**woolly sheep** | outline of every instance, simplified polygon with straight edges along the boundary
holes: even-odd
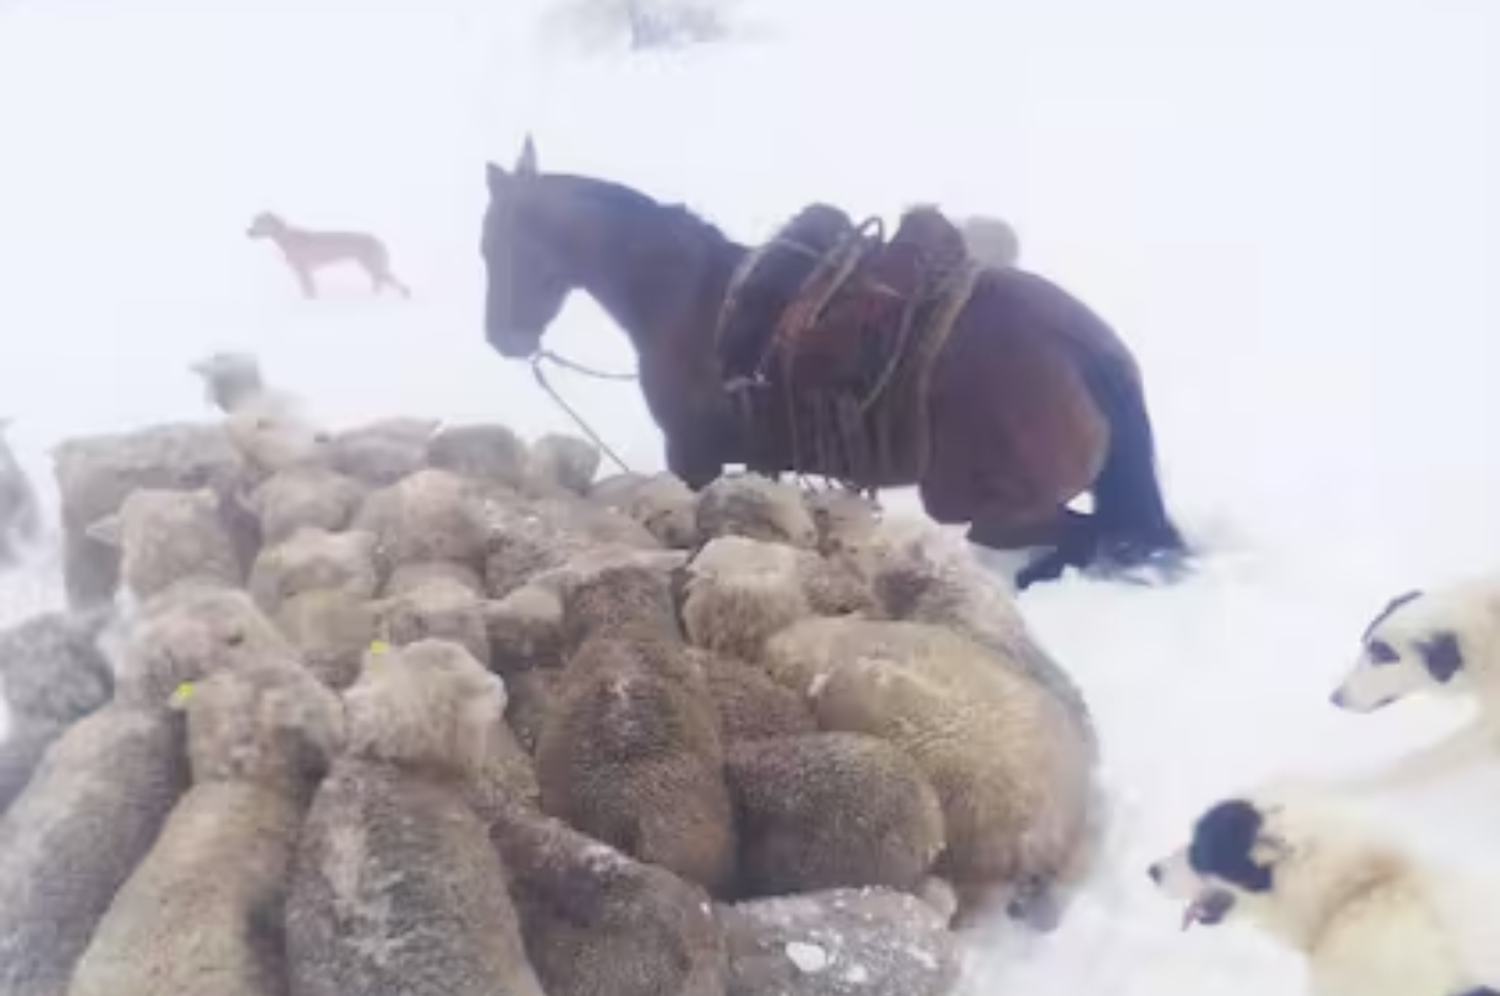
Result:
[[[645,529],[626,516],[578,499],[550,498],[522,504],[486,503],[486,516],[489,550],[485,566],[486,584],[491,597],[501,598],[544,574],[563,568],[574,558],[585,555],[618,559],[643,551],[661,551],[658,543]]]
[[[107,607],[77,613],[47,612],[0,632],[0,683],[9,714],[9,730],[0,745],[0,812],[4,811],[29,781],[32,772],[47,747],[73,723],[108,703],[114,686],[109,664],[98,646],[99,633],[112,617]]]
[[[940,915],[914,896],[886,889],[845,889],[745,902],[717,908],[729,952],[728,996],[855,996],[940,996],[952,992],[959,979],[961,960],[956,937],[947,931]]]
[[[331,442],[331,463],[335,469],[370,487],[387,487],[427,467],[427,452],[429,441],[440,424],[437,420],[406,418],[394,418],[375,422],[336,434]]]
[[[77,608],[107,601],[115,591],[119,575],[119,552],[86,536],[87,527],[117,511],[130,493],[140,488],[189,491],[207,487],[224,499],[238,492],[247,472],[244,461],[222,428],[215,425],[165,424],[130,433],[77,438],[63,442],[53,449],[54,474],[60,497],[64,547],[64,576],[69,602]]]
[[[727,535],[707,543],[687,567],[682,614],[683,623],[691,640],[696,644],[732,656],[755,660],[768,636],[818,612],[838,613],[856,610],[869,601],[863,586],[814,554],[786,545]]]
[[[385,639],[398,646],[430,639],[451,641],[463,647],[478,661],[488,666],[490,649],[484,603],[472,592],[456,582],[442,579],[433,579],[403,595],[381,601],[377,609],[380,630]]]
[[[766,542],[781,543],[811,551],[817,547],[818,532],[797,488],[751,473],[717,478],[699,493],[696,514],[697,531],[701,542],[724,536],[741,536]]]
[[[5,435],[10,419],[0,419],[0,569],[15,561],[22,546],[35,540],[41,533],[41,517],[35,489],[13,452]]]
[[[477,568],[483,564],[486,548],[486,531],[479,504],[480,491],[474,483],[444,470],[424,469],[370,495],[353,519],[353,528],[371,533],[378,537],[382,551],[392,565],[446,561]]]
[[[818,619],[802,623],[774,637],[767,648],[767,664],[774,677],[811,696],[820,728],[879,736],[906,752],[929,779],[942,802],[948,846],[936,869],[957,887],[969,913],[992,900],[1006,900],[1011,915],[1039,929],[1051,929],[1060,914],[1065,889],[1075,883],[1089,852],[1093,798],[1092,744],[1075,717],[1049,692],[975,643],[945,629],[913,623]]]
[[[510,892],[519,910],[528,948],[548,996],[723,996],[726,964],[723,938],[706,893],[663,869],[636,861],[569,828],[558,820],[512,808],[491,828],[491,836],[511,874]]]
[[[4,813],[25,788],[49,747],[65,730],[53,723],[22,717],[11,716],[8,720],[5,736],[0,741],[0,814]]]
[[[115,894],[151,847],[187,780],[180,723],[163,709],[110,705],[80,720],[48,749],[23,792],[0,819],[0,993],[4,996],[65,996],[73,970]]]
[[[541,667],[507,674],[505,678],[508,695],[506,719],[524,749],[534,757],[541,732],[561,693],[565,674],[561,667]]]
[[[458,584],[477,597],[484,593],[484,581],[475,569],[466,565],[448,561],[405,562],[395,566],[386,581],[382,593],[387,598],[399,597],[419,588],[432,580],[441,580]]]
[[[568,435],[548,434],[537,440],[531,448],[529,466],[531,481],[549,489],[559,489],[579,495],[587,494],[602,459],[597,447],[583,439]]]
[[[318,589],[299,593],[281,602],[273,617],[277,626],[295,648],[308,670],[329,687],[341,690],[353,683],[357,677],[365,651],[380,634],[379,605],[343,589]]]
[[[88,537],[120,550],[120,575],[127,590],[137,598],[148,598],[175,583],[190,578],[218,580],[228,584],[241,584],[245,571],[234,538],[221,513],[221,500],[212,489],[189,491],[145,489],[134,491],[125,499],[118,512],[102,518],[87,529]]]
[[[289,864],[313,786],[324,773],[342,736],[342,707],[337,697],[298,668],[274,667],[221,672],[181,689],[173,701],[186,710],[189,755],[194,783],[171,812],[154,846],[114,898],[76,969],[68,996],[284,996],[287,992],[285,958],[279,936]]]
[[[180,683],[198,680],[211,673],[277,660],[295,667],[296,655],[290,643],[243,590],[195,581],[184,581],[141,603],[135,611],[114,621],[100,637],[111,653],[115,684],[114,703],[160,709]]]
[[[143,602],[136,613],[114,621],[100,638],[116,665],[113,701],[75,724],[50,748],[24,790],[0,819],[0,996],[63,996],[75,964],[117,891],[152,846],[166,817],[186,785],[187,771],[181,717],[168,710],[168,699],[180,685],[223,671],[259,667],[297,667],[285,642],[243,592],[186,582]]]
[[[695,683],[685,648],[664,637],[653,638],[636,628],[625,640],[596,635],[570,656],[562,691],[546,718],[535,752],[544,811],[640,860],[663,867],[721,895],[733,883],[735,850],[730,799],[723,778],[723,757],[714,706],[700,675]]]
[[[675,549],[688,549],[698,545],[697,505],[698,497],[679,477],[664,472],[653,475],[619,474],[597,481],[589,491],[589,497],[605,507],[615,509],[628,515],[643,526],[664,546]]]
[[[918,886],[944,847],[944,821],[936,792],[916,764],[899,749],[874,737],[848,733],[817,733],[802,736],[751,741],[730,747],[726,754],[726,777],[735,803],[740,844],[741,895],[760,896],[879,885],[905,890]]]
[[[597,570],[582,572],[562,584],[562,637],[565,654],[570,654],[592,635],[623,637],[636,631],[669,637],[680,643],[681,634],[670,586],[665,576],[642,564],[609,564]]]
[[[776,683],[759,666],[700,651],[703,671],[719,717],[721,737],[726,747],[741,742],[816,732],[816,723],[804,697]]]
[[[431,466],[463,477],[519,489],[526,483],[529,456],[525,443],[508,427],[496,423],[461,426],[445,426],[432,437],[427,445],[427,462]]]
[[[561,600],[554,591],[535,585],[528,585],[513,591],[502,599],[486,603],[484,609],[491,654],[490,662],[493,669],[508,676],[538,668],[559,666],[561,662],[563,609]]]
[[[105,606],[79,612],[48,611],[0,631],[0,687],[12,718],[24,716],[65,727],[106,704],[112,695],[113,681],[109,663],[98,644],[102,630],[114,619],[113,611]]]
[[[287,903],[286,940],[292,993],[303,996],[398,992],[417,996],[544,996],[523,946],[517,916],[506,891],[506,873],[483,825],[465,800],[466,782],[482,770],[489,756],[491,735],[506,703],[502,683],[465,654],[430,654],[422,644],[370,653],[358,680],[345,694],[347,748],[319,788],[301,834]]]
[[[285,600],[308,591],[338,590],[359,598],[372,598],[380,588],[382,569],[378,556],[379,541],[374,533],[360,530],[334,533],[305,527],[284,542],[262,549],[250,571],[249,590],[255,600],[265,611],[275,613]]]
[[[1060,699],[1093,740],[1094,734],[1091,716],[1081,690],[1033,636],[1007,590],[976,562],[965,540],[922,523],[887,527],[866,537],[864,567],[881,610],[875,614],[885,618],[926,623],[946,627],[995,652],[1008,664],[1035,680]]]
[[[245,506],[259,520],[263,544],[273,545],[285,541],[304,527],[334,532],[346,528],[366,494],[365,488],[348,476],[320,466],[306,466],[283,471],[270,476],[243,499]]]

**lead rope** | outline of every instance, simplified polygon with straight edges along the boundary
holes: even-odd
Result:
[[[606,372],[593,369],[566,359],[549,350],[539,350],[530,359],[531,370],[537,383],[607,457],[625,473],[633,473],[628,465],[617,455],[551,384],[542,369],[542,361],[547,360],[586,376],[609,381],[631,381],[637,379],[637,375]]]

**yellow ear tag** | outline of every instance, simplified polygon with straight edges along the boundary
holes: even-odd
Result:
[[[379,658],[390,650],[390,646],[386,641],[377,639],[370,644],[369,649],[369,657],[367,661],[367,666],[372,670],[378,669],[381,663]]]
[[[195,687],[193,682],[183,682],[177,686],[170,698],[170,703],[173,707],[180,708],[184,706],[194,693]]]

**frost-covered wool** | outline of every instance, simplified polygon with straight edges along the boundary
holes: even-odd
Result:
[[[250,572],[249,591],[264,611],[275,613],[285,601],[306,592],[338,590],[359,598],[373,598],[380,587],[384,567],[377,536],[373,532],[358,530],[336,533],[305,527],[284,542],[262,549]]]
[[[718,895],[727,891],[733,883],[735,846],[731,804],[723,776],[723,757],[715,709],[701,674],[680,642],[634,630],[624,639],[594,636],[570,656],[562,692],[547,716],[535,753],[544,811],[642,861],[662,866]]]
[[[758,665],[705,652],[699,652],[702,668],[719,717],[721,737],[726,747],[741,742],[773,737],[792,736],[816,732],[816,722],[804,697],[777,683]]]
[[[297,594],[283,601],[273,616],[276,625],[295,648],[298,655],[310,672],[331,688],[341,690],[353,683],[357,677],[365,651],[381,634],[379,604],[341,589],[316,589]]]
[[[451,641],[461,646],[488,668],[490,659],[490,647],[484,601],[470,590],[454,581],[439,578],[430,580],[400,596],[383,600],[377,604],[378,627],[384,638],[394,645],[405,645],[428,639]]]
[[[331,463],[335,469],[370,487],[380,488],[389,486],[427,466],[428,443],[440,424],[436,419],[390,418],[336,433],[331,444]]]
[[[118,510],[129,494],[139,488],[189,491],[207,487],[225,500],[239,491],[247,473],[247,466],[221,425],[172,423],[129,433],[73,438],[53,448],[54,476],[59,490],[65,549],[64,575],[70,603],[78,608],[108,600],[116,589],[119,573],[119,552],[85,535],[89,526]]]
[[[585,440],[573,436],[558,434],[548,434],[537,440],[531,448],[529,469],[532,481],[546,488],[556,488],[579,495],[587,494],[599,466],[601,458],[598,448]]]
[[[683,591],[682,620],[688,636],[696,645],[730,656],[756,661],[767,638],[814,613],[803,586],[803,574],[815,556],[783,544],[760,541],[738,536],[725,536],[707,543],[687,566]]]
[[[281,667],[223,671],[189,687],[176,700],[187,710],[188,748],[194,783],[173,809],[153,847],[116,895],[76,969],[68,996],[284,996],[288,991],[283,947],[276,927],[282,917],[289,864],[314,783],[325,772],[342,737],[343,715],[337,696],[300,669]]]
[[[719,477],[699,493],[696,514],[697,531],[700,543],[725,536],[740,536],[765,542],[780,543],[807,550],[817,549],[818,532],[798,489],[753,473]]]
[[[436,640],[369,654],[358,681],[344,693],[349,745],[317,792],[300,838],[287,905],[286,938],[292,992],[298,996],[346,996],[351,993],[399,993],[423,996],[544,996],[525,950],[516,913],[506,890],[507,875],[483,825],[466,799],[467,781],[488,763],[494,723],[502,716],[506,697],[501,682],[460,649]]]
[[[207,488],[192,491],[140,489],[128,494],[117,512],[103,517],[88,528],[88,537],[120,550],[120,571],[123,584],[135,598],[147,598],[180,581],[188,579],[212,580],[234,585],[243,583],[245,570],[236,540],[224,515],[219,495]]]
[[[961,961],[957,938],[946,930],[942,918],[918,898],[886,889],[839,890],[744,902],[717,908],[729,949],[729,996],[855,996],[942,996],[953,991],[958,983]]]
[[[289,539],[300,529],[309,528],[335,532],[346,528],[366,494],[366,488],[352,478],[322,466],[306,466],[278,472],[259,484],[243,501],[260,523],[263,544],[273,545]]]
[[[512,807],[491,827],[491,836],[511,874],[510,889],[522,919],[528,949],[549,996],[723,996],[726,967],[724,939],[705,891],[660,868],[639,862],[548,817]]]
[[[491,650],[490,664],[494,670],[509,677],[535,669],[561,666],[563,609],[561,600],[554,591],[535,585],[528,585],[513,591],[502,599],[485,603],[484,611]]]
[[[22,792],[0,818],[0,996],[66,996],[71,974],[115,895],[151,847],[188,780],[180,719],[167,714],[166,709],[112,704],[82,719],[51,745]]]
[[[381,552],[391,565],[447,561],[477,568],[483,565],[488,541],[481,500],[482,492],[475,483],[444,470],[423,469],[371,494],[354,518],[352,527],[378,536]]]
[[[944,846],[944,818],[936,792],[913,760],[892,744],[869,736],[847,733],[817,733],[744,742],[727,749],[725,774],[735,802],[740,849],[740,895],[768,896],[844,887],[886,886],[912,891],[927,874]]]
[[[1015,916],[1041,928],[1055,924],[1067,889],[1076,884],[1090,854],[1094,796],[1092,740],[1077,718],[1048,690],[983,647],[952,631],[924,624],[846,619],[813,619],[775,636],[767,646],[766,665],[776,679],[811,696],[820,728],[874,735],[900,748],[914,760],[936,790],[943,808],[948,847],[935,869],[954,884],[971,909],[977,902],[1004,899]]]
[[[664,546],[674,549],[689,549],[698,545],[697,505],[698,497],[681,479],[665,472],[654,475],[618,474],[594,482],[588,496],[597,503],[628,515],[643,526]]]
[[[427,446],[427,456],[429,465],[467,478],[519,489],[525,484],[528,472],[529,456],[525,443],[508,427],[496,423],[457,426],[445,426],[432,437]]]

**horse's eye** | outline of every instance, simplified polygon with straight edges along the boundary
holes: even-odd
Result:
[[[1397,663],[1400,659],[1400,655],[1386,642],[1382,640],[1374,640],[1367,646],[1367,653],[1372,663],[1376,665],[1387,665]]]

